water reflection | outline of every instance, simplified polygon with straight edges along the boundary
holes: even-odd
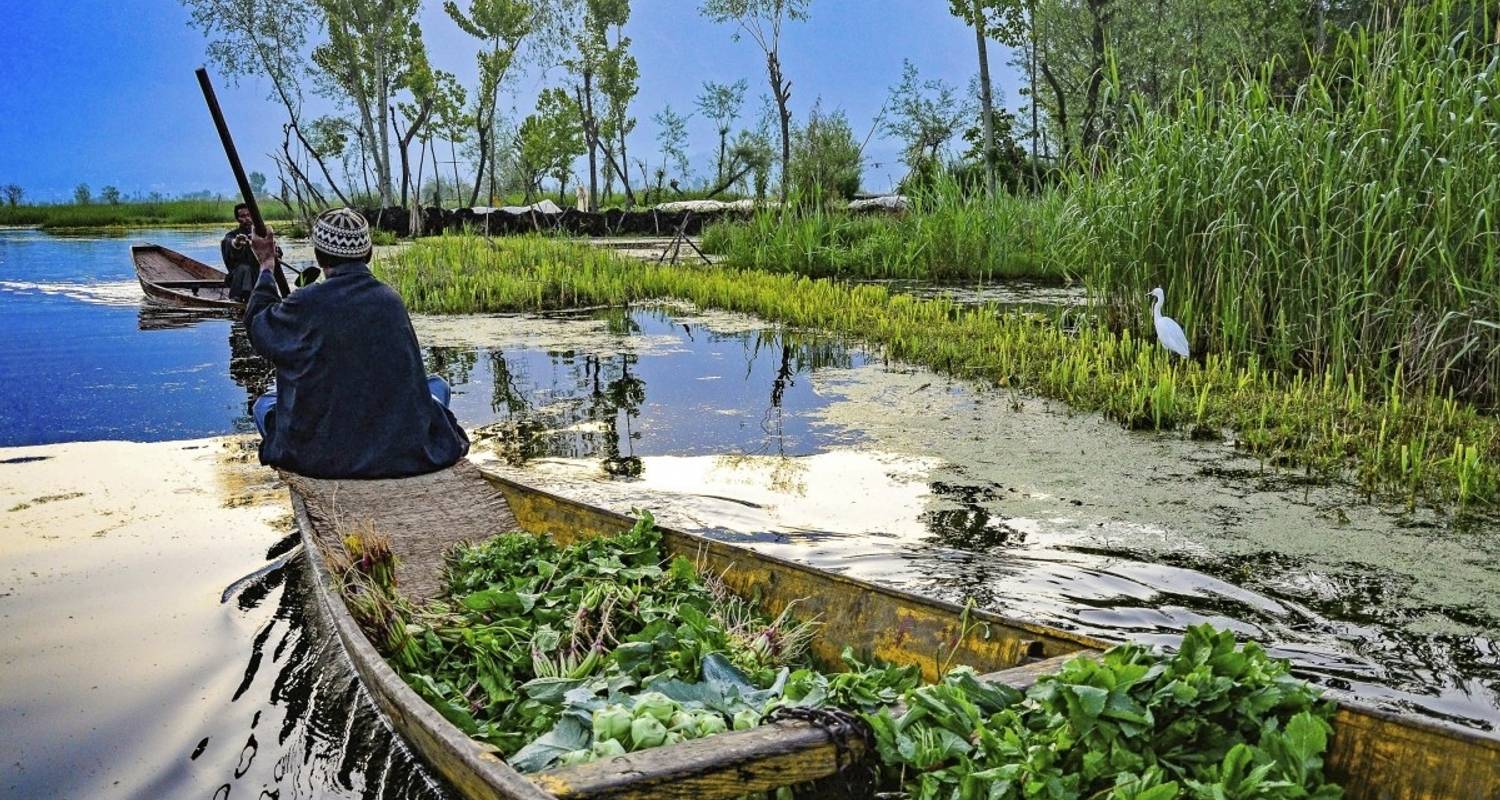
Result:
[[[254,350],[237,313],[222,311],[178,308],[142,301],[137,310],[137,328],[143,332],[154,332],[186,329],[201,325],[227,329],[228,356],[228,376],[245,393],[241,411],[232,421],[234,430],[245,432],[254,430],[250,409],[253,401],[275,385],[275,369],[273,364]]]
[[[568,315],[571,323],[597,325],[597,335],[620,346],[522,348],[435,346],[426,348],[426,366],[457,387],[455,407],[461,419],[472,418],[475,389],[487,393],[487,411],[495,421],[476,427],[472,436],[514,467],[545,458],[593,459],[605,475],[617,478],[639,478],[643,465],[642,456],[690,449],[739,453],[805,453],[827,444],[809,425],[808,414],[823,402],[806,386],[799,386],[798,377],[828,367],[848,368],[863,359],[841,343],[825,337],[761,330],[723,332],[682,320],[662,309],[615,309]],[[672,345],[656,350],[631,343],[659,341],[667,336]]]

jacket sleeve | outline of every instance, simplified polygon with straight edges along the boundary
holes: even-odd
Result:
[[[260,271],[257,282],[247,303],[244,320],[250,342],[255,350],[278,366],[285,366],[295,362],[308,351],[310,344],[310,326],[300,302],[295,295],[281,298],[274,279],[269,271]]]
[[[228,286],[232,285],[235,272],[235,265],[231,258],[231,237],[227,235],[221,240],[221,256],[226,272],[225,285]]]

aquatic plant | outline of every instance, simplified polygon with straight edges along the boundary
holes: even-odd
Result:
[[[1057,227],[1055,258],[1088,266],[1087,284],[1114,324],[1150,331],[1147,291],[1160,285],[1197,351],[1256,355],[1265,368],[1374,383],[1400,381],[1402,390],[1429,389],[1500,407],[1500,159],[1500,97],[1495,78],[1500,43],[1492,40],[1496,19],[1475,20],[1473,9],[1444,1],[1411,6],[1394,31],[1346,33],[1291,98],[1275,87],[1275,66],[1212,91],[1193,86],[1159,107],[1139,106],[1098,173],[1074,175],[1066,188],[1075,225]]]
[[[475,236],[423,240],[375,263],[378,274],[399,291],[414,312],[447,314],[539,310],[676,299],[707,307],[747,313],[790,326],[815,329],[882,347],[889,356],[1007,388],[1059,399],[1080,410],[1097,410],[1131,428],[1184,429],[1211,436],[1231,432],[1233,443],[1275,467],[1297,466],[1319,474],[1350,479],[1370,494],[1414,504],[1489,506],[1500,497],[1500,421],[1449,395],[1411,387],[1404,381],[1369,381],[1359,373],[1284,373],[1267,367],[1259,355],[1212,352],[1198,361],[1180,361],[1153,342],[1085,319],[1054,321],[991,307],[967,307],[942,299],[921,299],[882,288],[756,270],[647,264],[584,245],[537,237],[491,240]],[[1454,446],[1462,444],[1463,456],[1453,459]]]
[[[1342,792],[1322,774],[1333,708],[1306,684],[1290,679],[1286,663],[1272,659],[1254,642],[1236,646],[1234,635],[1206,624],[1189,628],[1177,653],[1168,655],[1132,645],[1114,647],[1096,659],[1081,656],[1066,663],[1057,673],[1041,678],[1025,697],[1009,687],[985,683],[968,668],[953,670],[939,683],[906,691],[902,714],[884,710],[869,717],[881,759],[888,771],[901,776],[913,800],[1063,798],[1162,800],[1184,797],[1218,800],[1229,797],[1337,800]]]
[[[938,683],[920,687],[917,667],[867,665],[845,649],[842,665],[806,665],[801,655],[746,664],[733,654],[732,624],[746,624],[756,613],[743,598],[730,607],[685,558],[664,561],[650,515],[643,515],[631,531],[559,547],[546,537],[513,532],[458,549],[449,559],[447,598],[417,606],[393,591],[394,559],[372,530],[346,538],[347,555],[335,568],[355,617],[414,689],[465,733],[499,747],[511,766],[530,773],[755,727],[784,708],[840,708],[866,718],[888,779],[918,798],[998,797],[1117,798],[1234,797],[1335,799],[1339,791],[1321,775],[1332,707],[1254,643],[1238,647],[1233,634],[1204,625],[1189,628],[1175,655],[1124,644],[1095,658],[1076,657],[1023,695],[1009,686],[984,681],[969,667],[954,668]],[[562,671],[554,661],[587,655]]]

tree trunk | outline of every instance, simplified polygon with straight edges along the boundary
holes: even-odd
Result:
[[[454,174],[454,188],[456,201],[460,199],[462,190],[461,181],[458,170],[458,162],[456,156],[456,143],[450,138],[450,165],[452,166]]]
[[[1092,68],[1085,94],[1084,116],[1080,132],[1080,145],[1087,150],[1099,141],[1101,124],[1100,94],[1104,79],[1104,72],[1106,65],[1106,32],[1107,16],[1103,9],[1113,0],[1088,0],[1089,10],[1093,21],[1090,38],[1092,61]]]
[[[485,124],[477,127],[479,154],[478,168],[475,174],[475,179],[469,202],[470,207],[476,206],[482,180],[486,167],[486,163],[489,153],[489,146],[490,124]],[[455,182],[457,182],[457,166],[455,157]]]
[[[1041,62],[1040,67],[1043,74],[1053,91],[1057,105],[1057,111],[1055,121],[1060,133],[1058,138],[1060,150],[1059,158],[1061,162],[1068,163],[1070,156],[1072,137],[1069,128],[1066,93],[1060,83],[1050,69],[1046,62]]]
[[[789,189],[790,127],[790,113],[788,105],[790,96],[790,83],[784,81],[777,51],[773,49],[767,52],[768,71],[778,109],[781,139],[781,157],[782,169],[780,193],[780,199],[783,204],[787,201]]]
[[[712,190],[708,192],[704,199],[711,199],[715,196],[724,191],[746,175],[753,169],[753,165],[747,165],[727,178],[721,178],[718,184]]]
[[[623,118],[618,126],[620,133],[619,137],[620,151],[619,163],[615,168],[622,181],[622,186],[626,199],[627,209],[636,205],[628,174],[628,156],[626,148],[625,129]]]
[[[583,70],[583,89],[580,107],[585,119],[585,129],[588,151],[590,197],[588,211],[597,212],[598,178],[597,157],[598,143],[598,127],[592,104],[592,74],[590,70]]]
[[[387,63],[383,52],[377,59],[376,82],[376,97],[378,121],[378,135],[374,143],[379,148],[375,161],[381,208],[388,207],[394,192],[390,159],[390,134],[388,110],[390,88],[387,82]]]
[[[1039,37],[1037,33],[1036,10],[1036,0],[1030,0],[1028,14],[1028,18],[1031,36],[1031,52],[1029,76],[1032,131],[1031,132],[1032,145],[1031,149],[1033,180],[1033,191],[1040,188],[1038,157],[1038,145],[1040,137],[1039,126],[1039,115],[1037,87]]]
[[[993,195],[997,189],[997,173],[995,161],[995,145],[991,83],[988,65],[985,18],[981,0],[974,0],[973,8],[979,68],[980,96],[983,132],[983,157],[989,191]]]
[[[716,165],[716,175],[715,180],[722,182],[724,174],[724,164],[727,148],[727,137],[729,129],[725,127],[718,128],[719,138],[719,144],[718,155]]]

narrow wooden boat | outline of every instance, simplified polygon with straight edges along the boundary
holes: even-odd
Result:
[[[232,311],[244,309],[244,304],[229,298],[225,272],[160,245],[147,244],[132,246],[131,253],[137,276],[143,291],[153,301],[174,307]]]
[[[293,504],[319,596],[367,691],[408,745],[467,798],[728,798],[830,776],[867,750],[861,740],[834,742],[830,732],[801,721],[785,721],[528,776],[513,770],[487,746],[468,738],[419,697],[386,663],[349,614],[325,563],[350,526],[370,525],[390,538],[399,561],[397,577],[404,592],[426,597],[439,591],[442,551],[456,541],[516,529],[548,534],[564,545],[583,537],[615,535],[633,525],[631,518],[519,484],[464,462],[448,471],[401,481],[317,481],[288,475]],[[743,596],[755,594],[773,616],[795,600],[799,614],[818,615],[824,624],[810,652],[821,663],[836,665],[843,647],[889,662],[918,665],[928,680],[938,677],[937,653],[964,630],[961,607],[804,566],[738,546],[663,528],[664,554],[693,558]],[[1500,797],[1500,737],[1382,710],[1342,698],[1328,757],[1329,776],[1342,783],[1350,800],[1493,800]],[[956,663],[967,663],[996,680],[1024,688],[1071,657],[1110,646],[1108,642],[983,611],[969,612],[969,634],[960,643]]]

